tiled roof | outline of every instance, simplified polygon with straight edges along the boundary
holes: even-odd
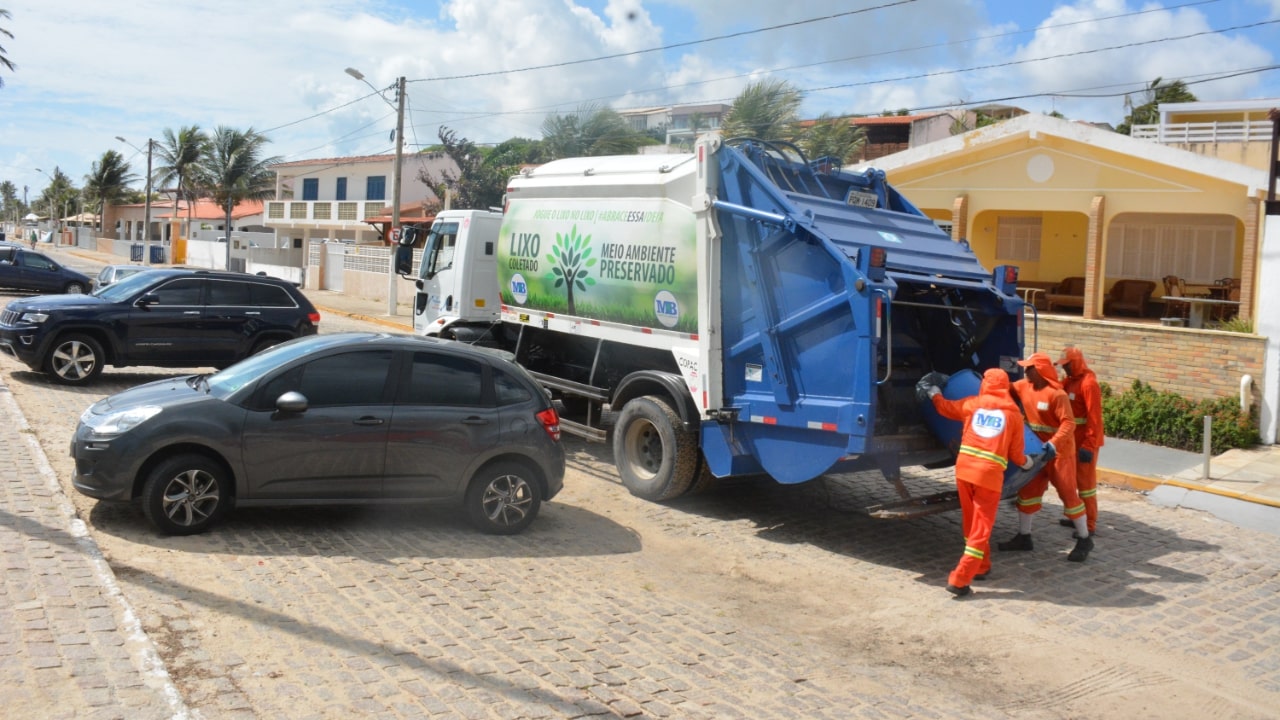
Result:
[[[321,158],[286,162],[274,164],[269,167],[274,170],[293,167],[307,167],[315,165],[340,166],[367,163],[381,163],[394,161],[394,154],[384,154],[386,155],[353,156],[334,158]]]
[[[190,216],[200,220],[212,220],[225,219],[225,208],[213,201],[201,199],[195,202],[194,213]],[[260,200],[246,200],[236,205],[232,211],[233,219],[263,214],[264,202]],[[172,218],[174,214],[171,203],[164,205],[161,211],[157,212],[157,207],[153,202],[152,211],[152,218]],[[184,202],[179,205],[177,216],[180,220],[188,217],[188,204]]]

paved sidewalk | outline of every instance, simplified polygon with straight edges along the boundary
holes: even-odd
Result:
[[[157,653],[125,599],[99,549],[71,505],[4,380],[0,379],[0,492],[0,673],[4,687],[5,716],[37,718],[185,718],[188,714]]]

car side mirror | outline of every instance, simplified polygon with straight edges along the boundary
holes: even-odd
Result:
[[[306,397],[297,391],[290,391],[281,395],[276,401],[276,409],[282,412],[295,414],[305,412],[308,408],[308,401]]]
[[[136,302],[137,307],[145,308],[151,305],[159,303],[159,297],[153,293],[143,294]]]

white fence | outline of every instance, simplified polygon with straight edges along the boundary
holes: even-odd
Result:
[[[1244,122],[1218,122],[1135,125],[1131,127],[1131,137],[1138,139],[1145,139],[1163,143],[1210,143],[1233,142],[1270,142],[1273,124],[1268,120]]]

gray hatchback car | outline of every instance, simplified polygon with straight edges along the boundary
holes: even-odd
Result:
[[[195,375],[148,383],[103,399],[82,413],[71,447],[76,466],[74,487],[85,495],[107,501],[140,501],[146,517],[165,534],[190,535],[213,527],[233,506],[444,501],[459,503],[476,529],[493,534],[515,534],[530,525],[542,504],[562,489],[565,461],[557,414],[546,392],[510,356],[446,340],[380,333],[344,333],[312,336],[283,343],[212,375]]]

